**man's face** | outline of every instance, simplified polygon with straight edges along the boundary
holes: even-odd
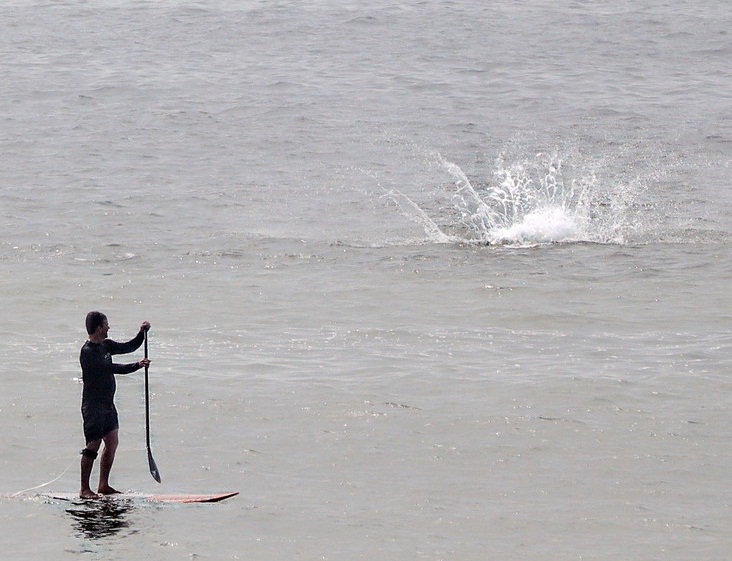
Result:
[[[97,334],[101,336],[106,340],[109,328],[108,320],[106,319],[105,319],[102,324],[97,329]]]

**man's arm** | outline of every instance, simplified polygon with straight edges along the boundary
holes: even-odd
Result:
[[[114,374],[127,374],[135,372],[140,369],[144,367],[144,359],[138,362],[123,364],[113,364],[113,370]]]
[[[107,339],[105,343],[111,355],[122,354],[127,354],[136,351],[142,344],[144,342],[145,332],[150,329],[150,323],[146,321],[143,322],[137,335],[132,340],[122,343],[120,343]]]

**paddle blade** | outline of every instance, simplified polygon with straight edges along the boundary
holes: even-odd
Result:
[[[150,472],[152,476],[156,482],[161,483],[161,478],[157,466],[153,457],[150,449],[148,447],[147,453],[148,451],[148,459]]]

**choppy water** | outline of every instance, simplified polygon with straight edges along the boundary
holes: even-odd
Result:
[[[9,2],[0,7],[0,116],[0,280],[2,291],[0,495],[59,480],[19,497],[0,499],[3,550],[16,559],[619,559],[727,559],[730,548],[730,320],[730,165],[732,149],[729,55],[732,8],[722,2],[371,2],[221,2]],[[122,434],[112,482],[125,490],[170,492],[241,491],[241,496],[216,506],[73,505],[44,500],[37,492],[78,488],[77,451],[82,447],[78,358],[85,312],[98,307],[109,315],[112,338],[132,337],[142,319],[151,320],[152,447],[164,481],[159,487],[147,473],[141,375],[118,379]]]

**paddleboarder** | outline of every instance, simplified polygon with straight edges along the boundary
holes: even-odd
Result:
[[[116,388],[115,374],[127,374],[149,366],[150,362],[146,357],[140,361],[124,364],[117,364],[112,361],[112,355],[132,353],[144,343],[146,333],[150,328],[150,323],[144,320],[136,337],[124,343],[119,343],[107,338],[109,327],[108,319],[102,312],[92,311],[86,315],[86,329],[89,337],[80,351],[80,362],[82,370],[83,391],[82,396],[82,409],[83,424],[86,446],[81,453],[81,488],[79,494],[81,498],[96,498],[98,494],[105,495],[120,493],[109,485],[109,478],[118,444],[118,417],[114,402],[114,396]],[[96,494],[90,487],[90,478],[93,465],[103,441],[104,447],[101,456],[99,483]]]

